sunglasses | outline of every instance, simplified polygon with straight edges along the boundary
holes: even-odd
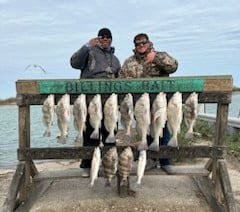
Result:
[[[104,36],[99,36],[100,40],[101,39],[107,38],[105,39],[111,39],[111,37],[107,35],[102,35]]]
[[[148,40],[144,40],[139,42],[136,41],[135,43],[135,47],[137,47],[141,45],[144,45],[150,42]]]

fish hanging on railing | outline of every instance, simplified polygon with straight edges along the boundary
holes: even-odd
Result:
[[[43,136],[46,137],[50,137],[51,135],[51,127],[53,124],[55,110],[54,95],[52,94],[50,94],[45,100],[42,107],[42,111],[43,115],[42,119],[43,123],[46,128],[44,133]]]
[[[68,94],[64,94],[60,100],[58,102],[56,108],[57,119],[58,127],[60,131],[60,135],[58,136],[57,136],[59,144],[60,143],[66,143],[67,136],[68,136],[70,120],[70,95]]]

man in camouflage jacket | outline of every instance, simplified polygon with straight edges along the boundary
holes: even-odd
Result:
[[[126,59],[119,73],[119,78],[129,78],[152,77],[166,77],[173,73],[177,70],[178,65],[178,61],[165,52],[159,52],[154,50],[152,44],[149,40],[148,35],[143,33],[139,33],[141,34],[136,35],[134,39],[135,49],[133,50],[135,54]]]
[[[135,45],[134,53],[135,54],[126,59],[119,73],[119,77],[122,78],[160,77],[168,77],[172,73],[176,71],[178,67],[178,63],[176,59],[175,59],[165,52],[158,52],[153,49],[153,44],[149,40],[148,35],[143,33],[139,33],[141,34],[136,35],[133,40]],[[160,158],[159,163],[160,161],[161,168],[165,171],[170,174],[172,173],[172,167],[170,159],[166,158]],[[163,136],[160,140],[160,145],[167,145],[170,139],[170,133],[166,124],[163,130]],[[148,159],[146,169],[149,169],[157,167],[158,163],[156,160]],[[151,135],[147,135],[148,146],[154,141]]]

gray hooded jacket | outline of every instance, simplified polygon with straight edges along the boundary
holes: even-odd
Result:
[[[73,54],[70,60],[70,63],[73,68],[82,70],[81,71],[80,79],[81,78],[113,78],[118,77],[118,71],[119,71],[121,67],[120,63],[118,59],[114,54],[114,49],[115,48],[111,47],[108,49],[104,49],[98,46],[94,47],[88,47],[87,45],[83,45],[78,51]]]

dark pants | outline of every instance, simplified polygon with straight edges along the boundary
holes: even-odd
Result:
[[[87,116],[86,125],[86,130],[83,134],[84,141],[83,142],[83,146],[99,146],[100,142],[100,136],[99,139],[91,139],[90,136],[94,130],[90,124],[89,119],[89,115]],[[100,133],[102,136],[102,141],[105,147],[106,146],[115,146],[115,143],[109,143],[111,144],[105,143],[105,141],[106,139],[109,134],[109,133],[104,126],[103,118],[101,125]],[[91,159],[84,159],[81,161],[80,168],[90,168],[91,166]]]
[[[171,136],[167,126],[167,122],[163,130],[163,136],[164,137],[160,138],[160,145],[167,145],[169,141]],[[171,162],[169,158],[165,158],[158,160],[160,161],[160,165],[163,166],[172,164],[171,163]],[[147,137],[148,145],[149,145],[153,142],[153,138],[149,135],[147,135]]]

